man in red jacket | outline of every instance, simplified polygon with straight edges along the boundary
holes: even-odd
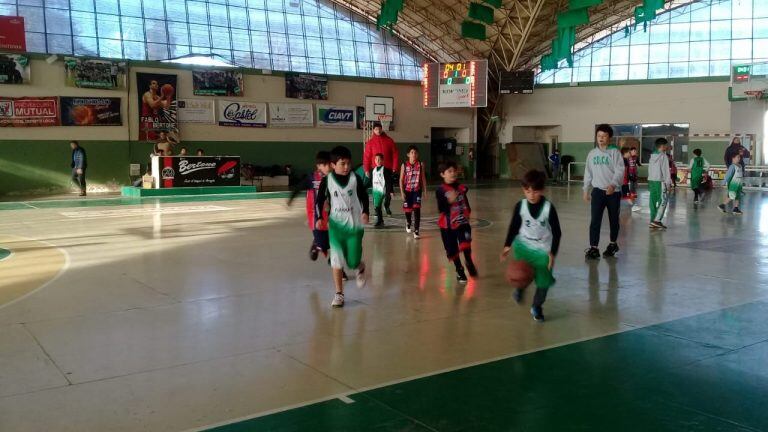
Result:
[[[399,168],[398,151],[394,141],[383,131],[381,123],[375,122],[373,128],[373,135],[365,144],[363,159],[363,167],[366,177],[370,178],[370,174],[372,169],[375,165],[374,159],[376,154],[380,153],[384,155],[384,159],[383,166],[388,169],[392,170],[393,174],[397,172]]]

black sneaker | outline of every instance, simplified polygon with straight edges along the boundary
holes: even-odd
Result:
[[[545,318],[543,314],[543,309],[540,307],[535,307],[535,306],[531,308],[531,313],[533,317],[534,320],[538,322],[544,322]]]
[[[595,247],[589,247],[585,252],[585,258],[588,259],[598,259],[600,258],[600,254],[599,250]]]
[[[743,214],[739,207],[734,207],[733,211],[731,212],[735,215],[741,215]]]
[[[459,270],[457,270],[457,280],[458,282],[463,284],[467,283],[468,280],[463,268]]]
[[[603,257],[607,258],[610,257],[614,257],[619,250],[620,250],[617,244],[615,243],[610,243],[606,249],[603,254]]]
[[[319,251],[319,250],[315,244],[312,244],[310,249],[309,252],[309,256],[311,261],[315,261],[318,259]]]
[[[346,273],[342,269],[342,280],[344,281],[348,281],[349,279]]]
[[[475,263],[467,263],[466,267],[469,274],[473,278],[478,276],[478,272],[474,264]]]
[[[727,210],[725,204],[721,204],[719,206],[718,204],[718,208],[724,213],[727,213]]]
[[[392,212],[390,208],[385,208],[385,211],[388,216],[392,216]]]
[[[523,298],[523,289],[518,289],[520,288],[516,289],[515,289],[513,293],[513,299],[514,299],[516,303],[520,304],[522,302]]]
[[[375,223],[374,227],[375,227],[379,228],[384,226],[384,224],[383,220],[379,220]]]

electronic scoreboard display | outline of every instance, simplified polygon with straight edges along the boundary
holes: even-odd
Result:
[[[423,65],[422,93],[423,97],[422,105],[426,108],[471,107],[487,107],[487,81],[488,65],[487,60],[469,60],[460,62],[438,63],[427,63]]]

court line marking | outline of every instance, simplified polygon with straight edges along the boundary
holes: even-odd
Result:
[[[25,239],[29,241],[36,241],[52,247],[60,251],[64,256],[64,263],[59,270],[59,272],[52,278],[33,290],[7,303],[0,305],[0,310],[6,307],[16,303],[38,292],[60,278],[63,273],[69,269],[71,260],[68,252],[63,248],[46,241],[34,239],[27,237],[13,236],[21,239]]]
[[[346,395],[341,395],[343,396],[339,396],[338,399],[347,404],[351,404],[356,402],[348,396]]]

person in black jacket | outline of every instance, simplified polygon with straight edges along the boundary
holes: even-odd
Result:
[[[72,174],[72,179],[78,186],[80,190],[80,196],[86,196],[86,180],[87,158],[85,149],[79,145],[78,141],[71,141],[70,146],[72,150],[71,162]]]

